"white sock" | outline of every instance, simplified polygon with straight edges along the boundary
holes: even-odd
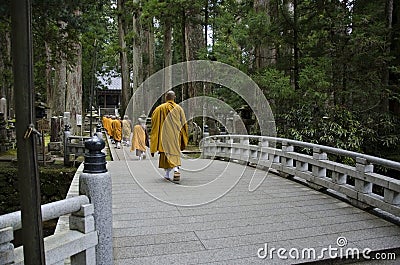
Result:
[[[165,169],[165,178],[170,178],[170,173],[171,169],[169,168],[167,169]]]

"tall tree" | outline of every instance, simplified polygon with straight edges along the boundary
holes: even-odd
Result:
[[[134,91],[138,88],[143,79],[144,72],[142,60],[143,55],[142,54],[142,44],[143,40],[142,27],[140,21],[141,12],[140,9],[139,0],[133,0],[133,4],[132,29],[132,35],[133,39],[132,48],[132,84]],[[149,35],[145,36],[148,37]]]
[[[72,133],[77,134],[79,133],[77,123],[77,115],[83,115],[82,102],[83,97],[82,84],[82,63],[81,65],[82,57],[82,50],[81,46],[78,42],[75,47],[76,47],[76,54],[74,60],[75,63],[67,70],[66,80],[67,84],[66,89],[66,94],[65,99],[66,97],[65,109],[70,112],[70,121],[71,125]]]
[[[0,69],[0,97],[5,97],[8,105],[9,113],[5,113],[5,117],[9,116],[14,117],[14,95],[12,87],[12,75],[11,52],[11,47],[10,24],[10,15],[9,10],[5,7],[9,6],[9,1],[4,1],[0,6]]]
[[[258,27],[251,29],[255,31],[259,30],[259,34],[255,34],[256,40],[254,50],[254,68],[258,70],[262,69],[267,66],[276,64],[277,56],[277,50],[276,46],[273,41],[273,39],[269,33],[271,29],[271,24],[275,22],[277,18],[278,14],[278,3],[273,0],[254,0],[254,20],[257,20]]]
[[[127,54],[126,38],[128,25],[126,24],[128,23],[127,19],[125,6],[126,0],[118,0],[117,3],[118,28],[118,32],[120,49],[119,53],[120,55],[120,66],[122,82],[121,92],[122,90],[121,99],[121,115],[123,115],[126,108],[131,97],[130,76],[129,71],[128,52]]]
[[[203,30],[202,24],[201,11],[203,7],[202,2],[196,2],[191,5],[187,5],[184,9],[183,16],[184,14],[184,26],[185,60],[188,61],[195,60],[199,59],[199,54],[201,50],[205,48],[206,44],[204,41]],[[198,84],[188,83],[188,92],[187,97],[191,98],[196,96],[196,90],[202,90],[202,84]],[[193,74],[189,66],[187,70],[188,76],[189,81]]]

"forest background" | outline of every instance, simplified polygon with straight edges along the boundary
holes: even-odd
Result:
[[[91,91],[104,88],[96,77],[118,73],[122,78],[122,96],[120,109],[122,113],[136,88],[149,76],[162,68],[179,62],[198,59],[218,61],[236,67],[251,77],[259,85],[269,102],[275,116],[278,136],[351,150],[400,161],[400,2],[392,0],[162,0],[32,0],[32,15],[35,89],[50,108],[49,115],[60,114],[67,110],[73,113],[81,113],[89,109]],[[10,0],[0,0],[0,96],[6,97],[12,111],[14,98],[12,77]],[[177,90],[179,101],[202,95],[217,97],[236,109],[245,104],[239,97],[225,88],[208,84],[204,90],[195,84],[187,84]],[[92,102],[96,105],[96,98],[92,96]]]

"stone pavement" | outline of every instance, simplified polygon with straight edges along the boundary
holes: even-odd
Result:
[[[248,184],[255,169],[234,163],[197,159],[184,159],[180,186],[162,179],[163,172],[157,166],[157,157],[139,161],[127,146],[117,150],[111,147],[111,152],[115,161],[108,162],[108,169],[112,177],[113,207],[114,265],[148,264],[291,264],[316,260],[306,258],[314,249],[317,256],[321,256],[325,259],[329,258],[329,252],[322,249],[331,247],[331,255],[368,248],[377,251],[390,249],[389,253],[400,250],[400,227],[330,196],[316,191],[296,182],[270,174],[255,192],[248,192]],[[172,202],[179,205],[198,203],[209,195],[211,196],[221,190],[211,188],[199,194],[193,187],[201,187],[212,180],[216,187],[221,187],[228,182],[229,186],[235,185],[229,192],[212,202],[197,206],[178,206],[163,201]],[[388,261],[381,263],[373,260],[362,264],[399,264],[399,256],[396,261]],[[342,248],[336,244],[339,237],[346,243]],[[234,180],[238,174],[244,175],[237,184]],[[279,248],[283,248],[280,253],[283,258],[277,256]],[[258,254],[266,257],[260,260]],[[220,179],[221,174],[228,177]],[[273,259],[268,253],[273,252]],[[268,250],[265,254],[265,243]],[[299,259],[291,258],[298,255]],[[375,257],[375,253],[368,255]]]

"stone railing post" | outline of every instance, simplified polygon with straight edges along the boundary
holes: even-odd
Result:
[[[230,158],[228,159],[232,158],[233,152],[233,148],[232,148],[234,140],[233,137],[229,136],[225,138],[225,142],[227,145],[223,150],[223,152],[221,152],[224,156],[226,158]]]
[[[85,147],[90,152],[85,154],[84,169],[79,179],[79,193],[88,196],[90,201],[94,207],[94,214],[95,228],[98,232],[99,243],[96,247],[96,265],[113,265],[113,246],[112,242],[113,238],[112,223],[112,186],[111,177],[106,168],[105,154],[101,151],[105,146],[105,141],[95,135],[93,137],[85,142]]]
[[[14,262],[14,246],[11,242],[13,239],[13,228],[11,227],[5,227],[7,228],[0,229],[0,264],[13,264]]]
[[[313,176],[318,178],[322,178],[326,177],[326,168],[318,165],[314,165],[313,167],[312,165],[312,170]],[[327,160],[327,155],[326,153],[321,151],[320,148],[313,147],[313,159],[318,161]]]
[[[294,146],[285,141],[283,141],[282,144],[282,151],[283,155],[281,156],[280,157],[280,162],[283,168],[294,168],[294,162],[293,158],[286,157],[287,153],[290,152],[294,152]],[[295,176],[290,174],[289,174],[282,171],[279,172],[280,176],[281,176],[285,178],[292,178]],[[274,158],[274,162],[278,162],[279,164],[279,156],[275,156]]]
[[[294,167],[294,162],[292,158],[288,158],[284,156],[281,157],[281,162],[284,167]],[[283,153],[294,152],[294,147],[293,145],[289,145],[285,140],[283,143],[282,141],[282,149]]]
[[[312,173],[313,179],[307,181],[307,184],[312,188],[318,190],[326,190],[326,188],[315,183],[316,181],[318,184],[318,179],[327,177],[327,172],[326,168],[320,165],[319,166],[319,162],[317,162],[316,165],[312,165]],[[314,147],[313,150],[313,159],[317,161],[322,161],[326,160],[328,159],[327,154],[328,153],[322,152],[320,148]]]
[[[355,188],[357,192],[366,193],[371,193],[372,191],[372,183],[368,181],[362,180],[364,179],[363,175],[365,174],[363,173],[372,173],[373,171],[373,165],[369,164],[367,160],[363,158],[357,157],[356,160],[356,170],[359,176],[355,180]]]
[[[92,204],[81,205],[81,209],[77,212],[71,214],[69,218],[69,222],[70,230],[76,230],[82,233],[87,234],[91,232],[95,231],[95,226],[93,214],[94,214],[94,208]],[[71,265],[96,265],[96,256],[95,247],[88,248],[88,249],[71,257]]]
[[[250,156],[250,139],[248,136],[244,136],[240,138],[240,147],[241,145],[240,152],[240,159],[244,165],[245,164],[248,162],[249,162]]]
[[[373,165],[368,162],[365,158],[357,157],[356,158],[356,165],[355,190],[357,193],[366,194],[371,194],[372,192],[372,186],[373,186],[372,182],[365,180],[364,174],[367,173],[372,173],[373,171]],[[368,209],[372,207],[356,198],[352,198],[348,196],[348,198],[349,202],[358,207],[364,209]]]
[[[210,138],[203,138],[202,141],[202,158],[204,158],[209,159],[214,157],[215,155],[216,149],[215,142],[217,141],[214,141],[214,145],[213,146],[211,145],[212,139]]]
[[[269,160],[269,156],[268,152],[263,152],[263,148],[268,148],[269,146],[269,142],[268,140],[264,138],[260,138],[258,143],[259,149],[259,151],[257,155],[259,160],[262,161],[267,161]]]

